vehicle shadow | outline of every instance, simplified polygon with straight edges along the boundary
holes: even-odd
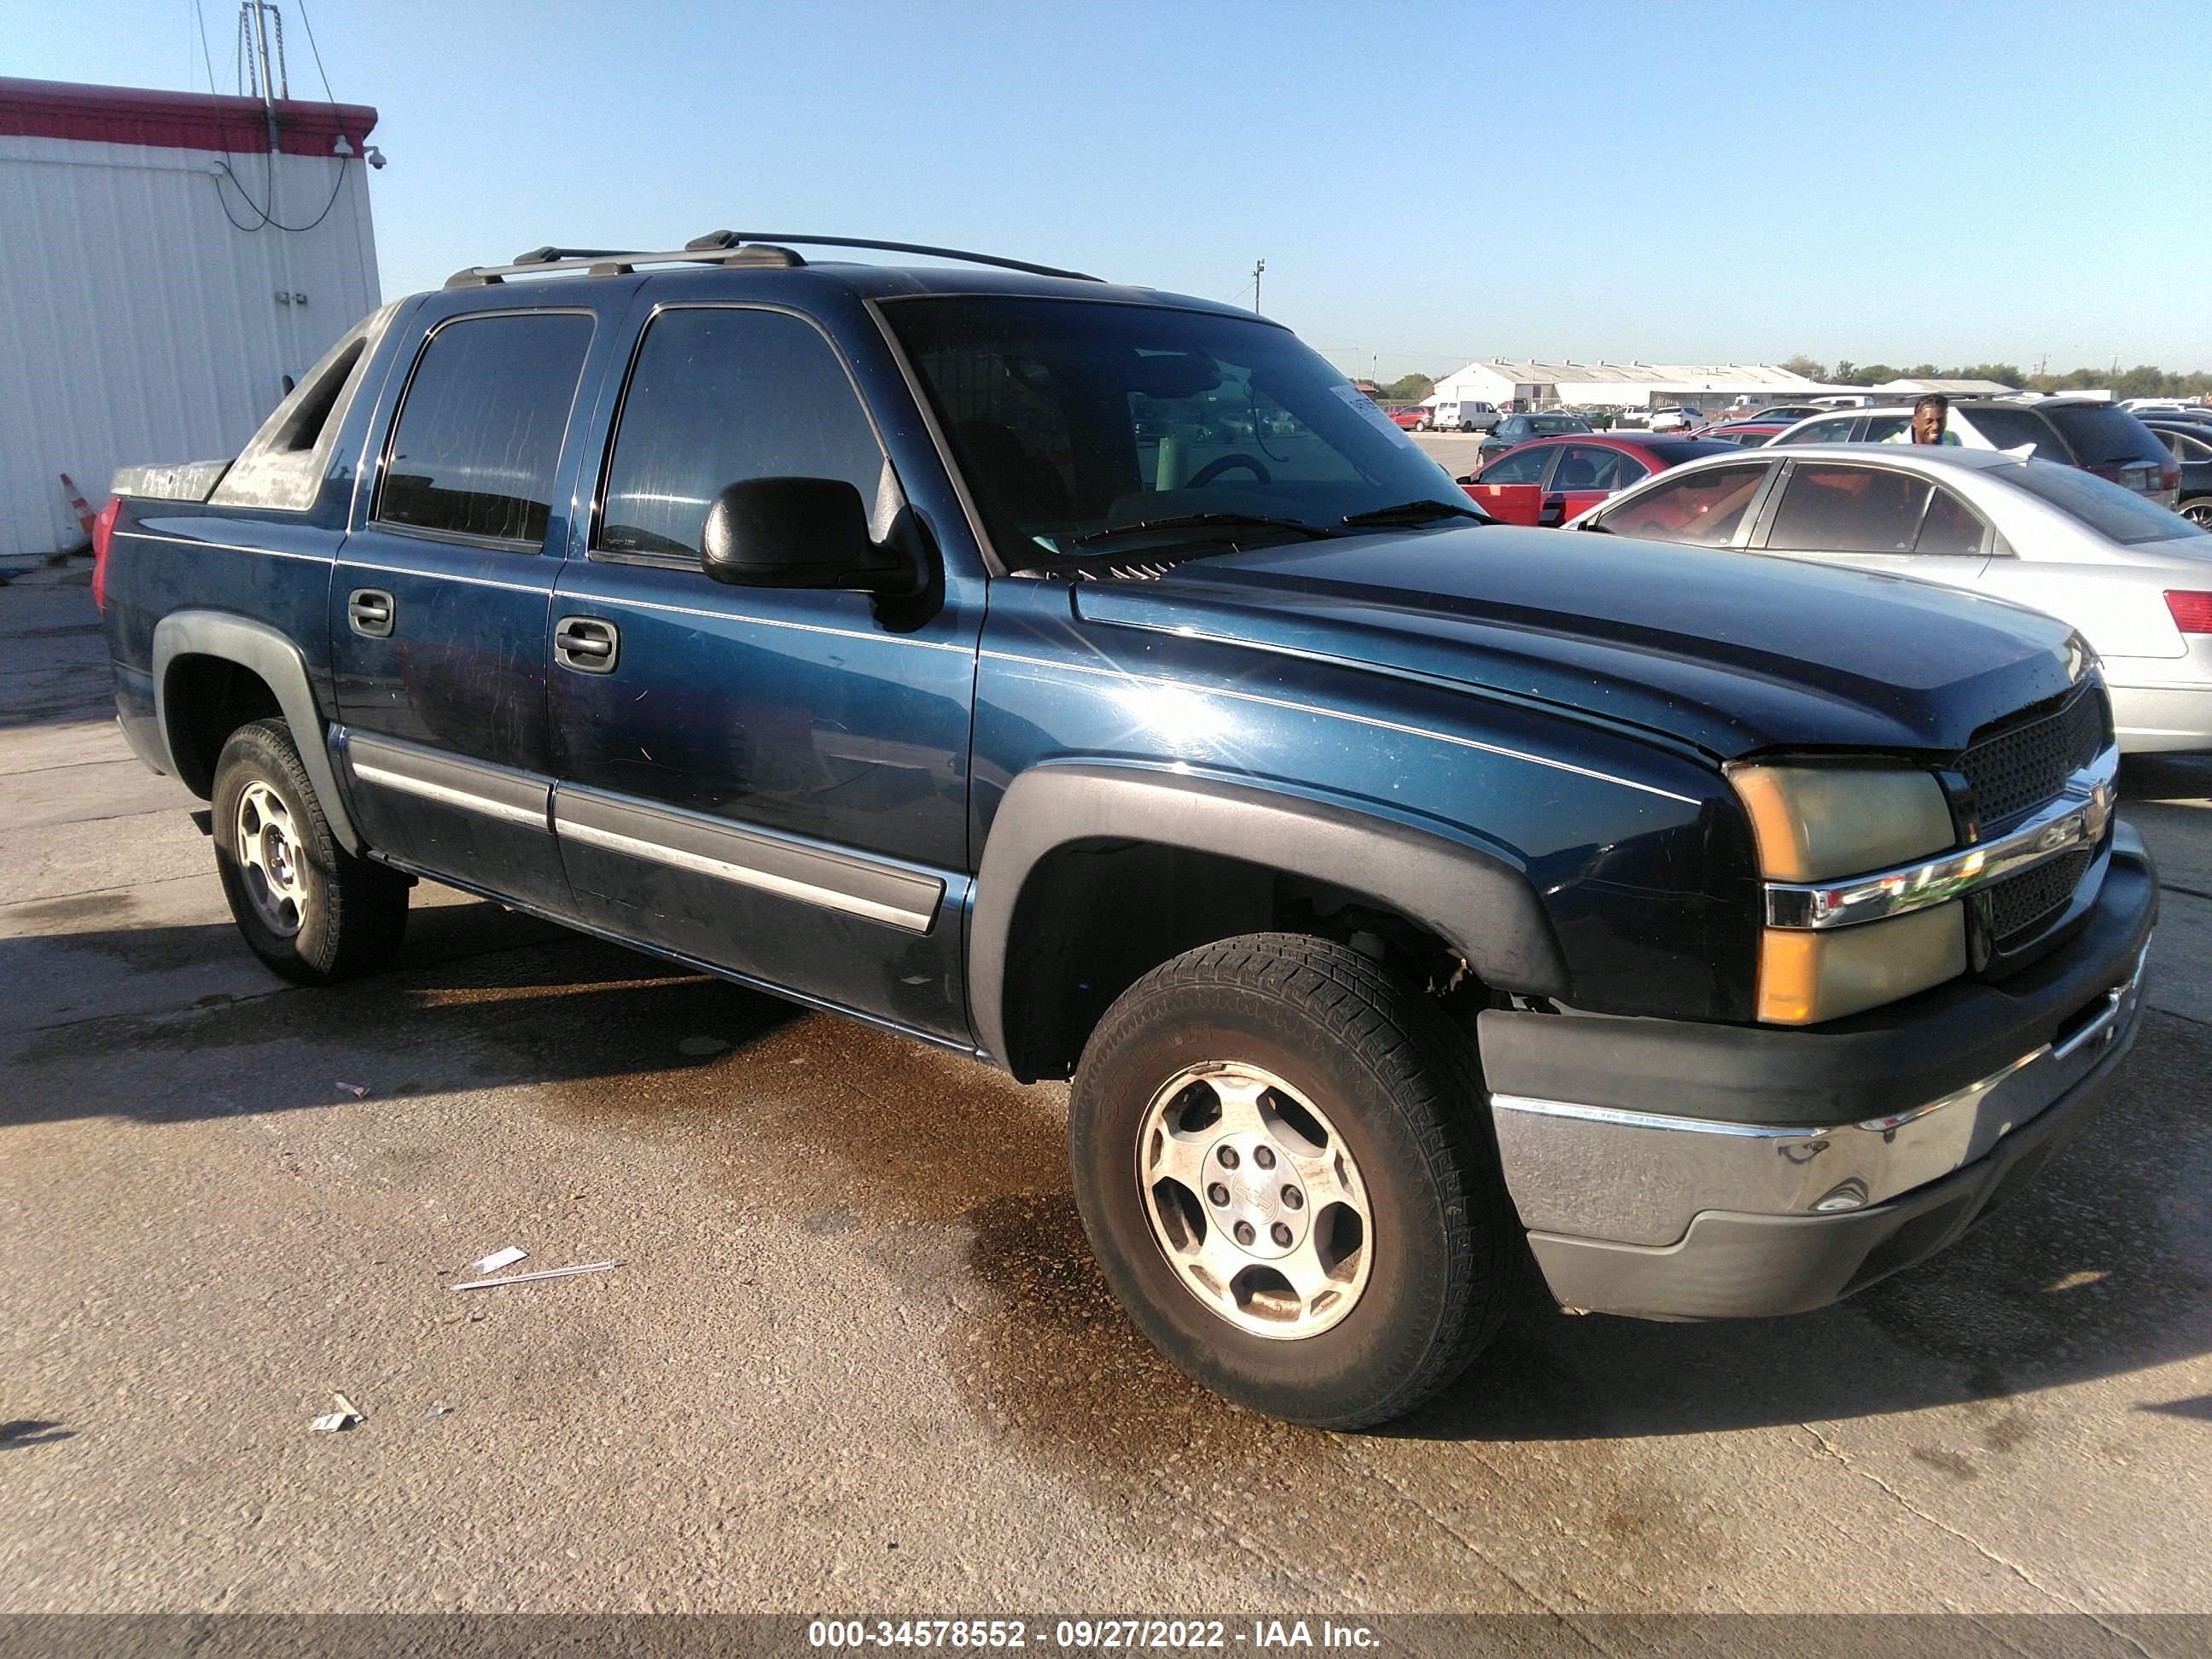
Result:
[[[425,907],[410,918],[409,945],[395,969],[348,984],[311,990],[289,988],[255,968],[235,972],[242,946],[228,922],[99,930],[0,939],[0,985],[25,984],[57,971],[119,971],[155,988],[196,965],[224,962],[253,993],[216,992],[188,1002],[91,1016],[0,1037],[0,1126],[103,1115],[158,1123],[235,1114],[234,1082],[254,1079],[257,1110],[320,1108],[349,1098],[343,1079],[386,1097],[696,1069],[760,1039],[802,1014],[794,1006],[691,970],[507,912],[489,902]]]

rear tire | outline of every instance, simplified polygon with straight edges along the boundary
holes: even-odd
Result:
[[[273,971],[300,984],[325,985],[376,969],[393,957],[404,937],[410,882],[404,874],[346,854],[333,837],[285,721],[273,719],[252,722],[231,733],[217,760],[211,805],[217,868],[234,921],[249,947]]]
[[[2212,529],[2212,496],[2199,496],[2180,504],[2178,510],[2185,520]]]
[[[1452,1382],[1495,1331],[1515,1281],[1517,1224],[1498,1172],[1468,1046],[1433,1005],[1350,949],[1309,936],[1262,933],[1200,948],[1155,969],[1117,1000],[1087,1042],[1071,1096],[1071,1158],[1075,1198],[1095,1254],[1125,1310],[1157,1347],[1188,1375],[1234,1401],[1287,1420],[1339,1430],[1363,1427],[1409,1413]]]

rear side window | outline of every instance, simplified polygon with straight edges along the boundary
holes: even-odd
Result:
[[[773,476],[849,481],[874,517],[885,483],[885,458],[841,361],[817,328],[787,313],[741,308],[702,307],[664,311],[647,327],[623,401],[603,498],[598,551],[696,560],[707,511],[716,495],[732,483]]]
[[[1856,441],[1883,442],[1894,436],[1907,431],[1911,425],[1910,416],[1884,415],[1868,417]]]
[[[2044,458],[2067,463],[2073,459],[2062,440],[2057,438],[2041,415],[2025,409],[1977,405],[1964,412],[1975,430],[1996,449],[2007,450],[2028,446]]]
[[[393,436],[376,516],[386,523],[441,533],[512,543],[542,543],[547,532],[554,477],[593,322],[586,313],[531,313],[469,318],[442,325],[426,342],[411,376]]]
[[[1949,491],[1938,488],[1927,505],[1915,551],[1923,555],[1973,556],[1983,552],[1985,527],[1977,513]]]
[[[1644,494],[1599,520],[1604,530],[1622,535],[1708,545],[1721,545],[1732,538],[1770,469],[1762,463],[1747,463],[1680,475],[1669,475]]]
[[[1594,490],[1617,491],[1646,477],[1647,468],[1622,452],[1597,446],[1568,446],[1551,480],[1553,490]]]
[[[1894,554],[1912,552],[1930,489],[1928,482],[1903,473],[1866,467],[1807,465],[1801,463],[1787,483],[1765,544],[1769,550]]]
[[[2131,412],[2112,404],[2059,404],[2039,412],[2055,426],[2073,447],[2079,465],[2088,467],[2148,463],[2162,465],[2166,458],[2154,434]]]

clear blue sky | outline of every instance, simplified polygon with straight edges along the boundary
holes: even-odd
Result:
[[[780,0],[686,4],[653,0],[307,0],[335,95],[377,106],[388,167],[372,185],[386,297],[437,283],[451,269],[544,242],[663,247],[716,226],[872,235],[1005,252],[1214,298],[1237,298],[1264,256],[1263,306],[1353,374],[1449,370],[1473,356],[1973,362],[2212,368],[2212,12],[2203,4],[2039,4],[1360,3]],[[191,0],[0,0],[0,74],[173,88],[207,86]],[[220,89],[229,91],[234,0],[201,0]],[[296,0],[285,0],[294,90],[318,86]]]

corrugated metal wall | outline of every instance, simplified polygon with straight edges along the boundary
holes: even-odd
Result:
[[[117,465],[234,455],[282,396],[282,376],[301,374],[339,335],[380,302],[366,169],[359,158],[210,153],[70,140],[0,136],[0,559],[81,545],[84,537],[64,499],[58,475],[69,472],[96,508]],[[256,204],[268,206],[268,171],[273,161],[277,219],[305,226],[329,203],[329,213],[311,230],[239,229],[258,217],[227,179],[219,198],[216,161],[227,159]],[[279,291],[306,301],[279,303]]]

